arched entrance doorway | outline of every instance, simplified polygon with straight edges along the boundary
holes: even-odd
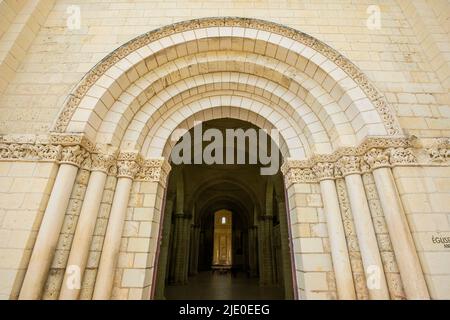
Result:
[[[283,181],[280,166],[281,155],[278,147],[268,149],[277,152],[276,170],[270,175],[261,175],[262,163],[249,164],[251,156],[252,133],[258,133],[258,128],[249,122],[230,118],[221,118],[201,123],[202,137],[211,129],[219,131],[222,137],[226,139],[226,132],[238,132],[247,133],[244,140],[234,139],[232,154],[234,160],[221,163],[206,164],[204,158],[201,163],[194,164],[195,152],[194,143],[195,127],[188,132],[191,140],[191,161],[187,164],[172,165],[167,191],[167,200],[170,204],[165,206],[163,232],[156,279],[156,298],[181,299],[230,299],[293,298],[293,287],[290,248]],[[229,236],[216,234],[222,223],[229,226]],[[204,155],[210,143],[208,139],[197,151]],[[222,246],[228,257],[221,263],[219,255]],[[245,155],[244,164],[236,163],[240,152]],[[222,153],[225,157],[230,146],[224,143]],[[261,142],[256,139],[254,144],[259,147]]]
[[[425,281],[397,190],[391,167],[415,162],[410,141],[404,137],[386,100],[354,64],[321,41],[298,31],[266,21],[238,18],[208,18],[177,23],[145,34],[130,41],[110,54],[91,70],[68,97],[48,139],[43,142],[53,147],[45,156],[60,164],[20,291],[20,298],[35,299],[48,296],[64,299],[153,299],[156,288],[156,273],[166,208],[170,203],[167,180],[171,167],[168,160],[175,143],[169,137],[179,128],[190,130],[196,121],[230,118],[248,122],[257,127],[279,132],[280,140],[278,146],[283,158],[282,173],[288,208],[288,229],[291,233],[295,292],[297,297],[305,299],[361,298],[384,299],[395,297],[423,298],[428,296]],[[61,230],[71,201],[78,205],[75,231],[68,236]],[[365,281],[376,270],[377,286],[369,287]],[[75,186],[86,189],[86,196],[82,199],[71,191]],[[381,231],[373,225],[381,220],[387,227]],[[369,202],[379,199],[381,206],[369,206]],[[65,250],[56,250],[60,238]]]

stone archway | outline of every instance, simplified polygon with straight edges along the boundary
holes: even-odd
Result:
[[[278,164],[274,175],[261,175],[261,163],[251,164],[195,164],[191,162],[173,166],[167,189],[169,205],[165,207],[160,254],[157,258],[157,274],[154,280],[156,289],[155,299],[205,299],[241,299],[293,298],[294,286],[292,265],[293,257],[289,249],[290,242],[282,177]],[[233,258],[225,274],[215,271],[213,256],[214,213],[221,210],[227,210],[232,214],[231,254]],[[200,129],[204,132],[210,129],[225,131],[239,128],[248,132],[258,128],[245,121],[222,117],[203,122]],[[195,129],[191,128],[189,132],[191,140]],[[248,154],[249,150],[242,149]]]
[[[41,298],[46,282],[71,192],[80,168],[90,171],[89,181],[68,258],[65,277],[56,285],[61,299],[77,299],[81,289],[70,287],[72,265],[79,278],[94,289],[91,298],[150,298],[154,285],[152,281],[165,199],[166,179],[170,169],[166,158],[168,136],[178,127],[191,128],[194,120],[230,117],[247,121],[257,126],[278,129],[282,138],[280,148],[285,158],[283,170],[289,208],[290,226],[299,298],[334,298],[351,299],[365,295],[374,299],[405,295],[409,298],[427,298],[428,294],[421,269],[390,168],[416,161],[385,99],[356,66],[327,45],[301,32],[266,21],[237,18],[210,18],[182,22],[150,32],[130,41],[106,57],[85,76],[67,99],[54,125],[50,143],[61,147],[58,172],[20,293],[21,298]],[[106,181],[110,175],[117,180],[98,266],[90,280],[85,280],[86,263]],[[374,229],[365,189],[369,183],[362,180],[367,172],[378,190],[392,248],[389,262],[382,260],[379,247],[380,238]],[[363,272],[352,270],[351,240],[343,226],[344,212],[352,211]],[[373,270],[379,275],[377,288],[368,288],[364,280]],[[387,263],[398,265],[399,272],[389,275]],[[130,225],[137,226],[137,231],[126,231]],[[344,180],[345,192],[338,194]]]

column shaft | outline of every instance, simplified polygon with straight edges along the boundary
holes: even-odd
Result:
[[[183,283],[187,283],[188,281],[189,265],[190,245],[190,239],[191,231],[190,233],[191,227],[191,220],[185,217],[184,222],[184,236],[185,250],[184,261],[182,265],[182,271],[183,269],[182,275]]]
[[[79,298],[80,288],[87,262],[92,238],[94,231],[105,185],[107,174],[101,171],[93,171],[90,177],[86,192],[73,240],[70,253],[67,264],[66,272],[61,289],[59,299],[74,300]]]
[[[356,297],[351,267],[342,219],[339,205],[335,182],[327,179],[328,180],[321,180],[320,184],[326,218],[332,258],[337,287],[338,298],[354,300]]]
[[[185,235],[186,220],[183,214],[176,214],[175,227],[176,237],[174,261],[174,280],[173,278],[174,283],[179,284],[184,283],[184,274],[187,243],[186,242],[186,233]]]
[[[98,300],[102,300],[109,299],[110,297],[113,285],[115,270],[118,258],[120,246],[127,208],[132,184],[132,179],[129,177],[119,177],[118,180],[114,197],[103,247],[93,295],[93,299]]]
[[[283,277],[284,281],[285,299],[290,299],[290,300],[294,298],[293,293],[292,271],[291,268],[290,243],[289,234],[286,214],[285,203],[281,198],[278,202],[278,209],[280,224],[280,237],[281,241],[282,261]]]
[[[50,197],[39,230],[21,290],[19,299],[39,299],[42,293],[58,240],[66,211],[75,181],[78,169],[75,165],[64,163],[60,165]]]
[[[344,177],[347,187],[357,235],[367,282],[370,298],[375,300],[382,299],[390,299],[382,262],[380,255],[372,220],[362,180],[360,174],[350,174]]]
[[[430,299],[429,295],[421,266],[407,220],[390,168],[383,167],[373,170],[373,175],[383,211],[385,216],[387,226],[399,269],[406,295],[408,299]]]
[[[272,225],[272,216],[265,216],[263,220],[260,221],[260,229],[261,241],[260,241],[262,248],[261,252],[263,257],[259,257],[262,259],[261,264],[263,269],[261,271],[261,280],[262,284],[267,285],[272,285],[275,281],[273,261],[273,253],[272,232],[273,234]]]
[[[171,231],[172,219],[173,200],[170,199],[166,201],[166,206],[164,219],[163,226],[163,235],[162,235],[160,251],[159,262],[157,273],[155,295],[155,299],[164,299],[164,293],[167,265],[169,250],[169,244]]]

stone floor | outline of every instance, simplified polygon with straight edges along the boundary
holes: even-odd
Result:
[[[197,275],[189,278],[189,282],[187,285],[169,286],[166,287],[165,295],[167,299],[172,300],[247,300],[252,299],[257,300],[280,299],[284,299],[283,288],[275,287],[259,287],[257,278],[247,278],[242,272],[233,278],[230,274],[223,274],[207,272],[201,272]]]

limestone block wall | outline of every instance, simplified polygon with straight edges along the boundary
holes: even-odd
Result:
[[[53,184],[57,169],[57,165],[53,163],[19,162],[0,161],[0,280],[0,299],[17,299],[37,233]]]
[[[427,19],[439,21],[441,30],[445,30],[445,18],[441,12],[447,12],[448,2],[418,0],[412,1],[380,0],[375,2],[380,11],[381,22],[380,29],[367,28],[367,20],[371,14],[367,10],[375,1],[365,0],[356,2],[347,0],[279,1],[190,1],[186,0],[168,1],[164,0],[150,1],[144,0],[132,1],[120,0],[112,2],[75,0],[57,0],[51,10],[45,22],[32,40],[31,45],[16,71],[8,75],[9,82],[0,101],[0,132],[43,132],[48,131],[70,90],[88,70],[114,49],[140,34],[159,27],[179,21],[202,17],[217,16],[238,16],[262,18],[289,26],[310,34],[337,49],[357,65],[376,84],[396,110],[401,124],[408,133],[427,136],[448,136],[450,127],[450,113],[447,81],[440,64],[433,63],[435,55],[427,53],[431,47],[438,47],[437,55],[447,57],[448,41],[442,40],[442,32],[426,41],[415,29],[415,15],[404,3],[422,3],[433,10],[427,10]],[[66,22],[73,17],[73,5],[80,10],[80,29],[70,29]]]
[[[336,287],[328,239],[328,235],[320,191],[320,187],[316,184],[298,183],[294,183],[287,189],[289,208],[289,214],[295,267],[298,295],[298,299],[336,299]]]
[[[449,299],[448,289],[450,285],[450,249],[437,239],[445,239],[450,240],[450,167],[435,166],[437,167],[402,167],[394,168],[394,174],[415,243],[426,279],[430,296],[435,299]]]
[[[13,1],[11,0],[5,0],[0,3],[0,15],[2,23],[0,27],[0,37],[1,41],[0,56],[0,93],[4,92],[10,81],[14,76],[26,55],[31,44],[45,21],[50,10],[53,6],[54,0]]]
[[[409,22],[417,36],[420,43],[433,69],[445,88],[450,88],[450,57],[449,55],[450,49],[448,45],[448,37],[450,30],[450,25],[449,21],[450,13],[448,1],[442,0],[420,0],[416,1],[400,1],[398,2],[401,7],[407,14]]]

